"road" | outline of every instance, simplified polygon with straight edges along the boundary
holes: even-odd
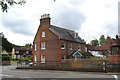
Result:
[[[95,73],[79,72],[65,71],[61,71],[45,70],[22,70],[18,69],[20,70],[17,69],[16,71],[15,67],[17,66],[13,65],[11,66],[6,66],[2,67],[2,72],[1,77],[2,75],[2,80],[118,80],[118,75],[101,73]]]

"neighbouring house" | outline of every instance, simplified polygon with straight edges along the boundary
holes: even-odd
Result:
[[[111,54],[119,54],[120,56],[120,36],[119,38],[117,34],[116,36],[116,39],[112,39],[115,41],[114,42],[111,46]]]
[[[7,52],[4,50],[2,52],[1,50],[0,57],[0,65],[10,65],[11,63],[11,55]]]
[[[12,51],[12,58],[16,59],[20,59],[20,58],[24,57],[28,58],[29,55],[32,55],[32,49],[30,48],[26,48],[25,46],[21,46],[18,48],[13,48]]]
[[[37,64],[46,64],[50,62],[60,62],[62,59],[75,58],[73,59],[80,58],[81,54],[83,54],[85,51],[85,41],[78,36],[78,32],[77,34],[75,31],[59,27],[52,25],[50,23],[51,18],[50,18],[49,14],[44,14],[46,15],[42,15],[40,20],[40,24],[34,39],[33,44],[33,48],[34,62],[37,62]]]
[[[115,55],[115,54],[120,55],[120,37],[119,39],[118,35],[116,35],[116,39],[114,39],[108,36],[104,45],[100,46],[91,45],[87,45],[87,49],[89,53],[90,51],[94,56],[99,57],[104,57],[105,56],[109,58],[108,54],[109,55]],[[114,56],[112,56],[112,57],[113,57]]]

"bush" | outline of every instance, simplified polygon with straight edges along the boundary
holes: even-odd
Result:
[[[10,57],[8,56],[2,56],[2,61],[10,61]]]

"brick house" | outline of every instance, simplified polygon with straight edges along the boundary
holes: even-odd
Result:
[[[34,39],[33,44],[33,53],[34,57],[33,57],[34,62],[37,62],[37,64],[46,64],[51,61],[59,62],[63,59],[68,59],[69,57],[69,55],[74,54],[75,56],[75,52],[77,56],[80,53],[84,53],[85,51],[85,41],[78,36],[78,35],[79,34],[74,31],[66,29],[51,25],[50,23],[51,17],[50,19],[49,14],[44,14],[46,15],[42,15],[40,20],[40,24]]]

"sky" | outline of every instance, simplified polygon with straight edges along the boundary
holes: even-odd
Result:
[[[20,5],[16,5],[12,6],[9,8],[7,13],[5,12],[0,11],[0,32],[3,32],[4,36],[12,43],[18,45],[24,45],[27,43],[33,43],[34,38],[40,23],[39,19],[41,18],[41,15],[46,14],[50,14],[51,20],[51,24],[57,26],[64,28],[66,28],[78,32],[79,36],[87,42],[85,43],[89,43],[91,40],[96,39],[100,39],[98,38],[102,35],[105,35],[105,37],[109,36],[113,38],[118,34],[118,25],[118,3],[120,0],[56,0],[54,3],[54,0],[26,0],[26,4],[21,6]]]

